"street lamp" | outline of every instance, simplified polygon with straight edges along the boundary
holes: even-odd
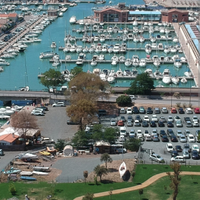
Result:
[[[171,92],[171,109],[172,107],[172,84],[170,84]]]

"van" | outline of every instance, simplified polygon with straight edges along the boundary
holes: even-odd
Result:
[[[126,131],[126,127],[120,127],[120,136],[126,136],[127,132]]]

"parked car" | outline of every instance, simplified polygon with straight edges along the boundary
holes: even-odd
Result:
[[[56,102],[58,103],[53,103],[52,106],[55,107],[64,107],[64,105],[65,107],[64,102]]]
[[[155,142],[159,142],[160,140],[158,136],[156,135],[154,136],[153,137],[153,141]]]
[[[136,135],[135,130],[131,129],[131,131],[129,133],[129,137],[131,138],[136,137]]]
[[[197,144],[193,144],[195,145],[192,145],[192,151],[195,150],[198,152],[199,152],[199,146]]]
[[[160,130],[160,136],[167,135],[165,131],[166,130]]]
[[[132,127],[133,126],[133,122],[131,121],[127,121],[127,127]]]
[[[119,120],[117,123],[118,126],[124,126],[124,124],[123,120]]]
[[[174,120],[172,116],[168,116],[168,120],[166,121],[170,122],[173,122]]]
[[[34,108],[37,109],[38,108],[43,110],[44,111],[49,111],[48,107],[45,106],[42,106]]]
[[[183,135],[183,132],[181,130],[177,130],[176,136],[179,138],[179,137]]]
[[[181,135],[179,138],[180,142],[185,143],[187,142],[187,139],[185,135]]]
[[[168,112],[167,108],[165,107],[164,106],[161,110],[161,111],[163,114],[167,114]]]
[[[144,137],[144,136],[141,130],[137,130],[137,137],[139,138],[140,137]]]
[[[165,125],[162,121],[158,121],[158,126],[160,127],[164,127]]]
[[[176,151],[178,152],[182,152],[183,150],[181,146],[180,145],[176,145],[175,148]]]
[[[199,153],[198,151],[194,150],[190,153],[192,154],[192,159],[198,160],[200,158]]]
[[[173,162],[179,162],[183,163],[186,162],[184,157],[182,156],[175,156],[177,157],[172,157],[171,160]]]
[[[175,122],[181,120],[181,119],[177,114],[174,118],[174,120]]]
[[[197,106],[197,108],[194,108],[194,113],[196,114],[200,114],[200,110]]]
[[[178,140],[176,136],[174,135],[170,137],[172,143],[173,142],[178,142]]]
[[[142,120],[142,127],[148,127],[149,126],[148,122],[144,120],[143,122]]]
[[[126,120],[125,116],[121,115],[120,117],[120,121],[121,120],[124,122],[126,122]]]
[[[31,114],[37,116],[44,116],[44,114],[43,110],[32,110]]]
[[[177,151],[175,150],[174,149],[171,153],[171,157],[175,157],[179,155]]]
[[[146,111],[142,105],[139,109],[139,113],[144,114],[145,114]]]
[[[183,149],[183,155],[184,159],[190,159],[190,153],[185,149]]]
[[[171,108],[171,112],[172,114],[176,114],[177,112],[176,108]]]
[[[194,127],[199,127],[199,123],[197,122],[193,122],[192,125]]]
[[[158,136],[158,134],[157,129],[153,129],[151,132],[151,136]]]
[[[141,122],[142,122],[142,120],[140,116],[141,115],[136,115],[135,118],[135,120],[137,120]]]
[[[148,130],[145,130],[143,136],[144,134],[144,138],[145,137],[150,135]]]
[[[56,142],[54,140],[48,137],[41,137],[41,143],[44,144],[54,144]]]
[[[138,114],[139,112],[138,108],[135,106],[133,108],[133,114]]]
[[[181,106],[178,110],[179,114],[184,114],[185,113],[183,108]]]
[[[167,133],[170,138],[172,135],[175,135],[172,129],[167,129]]]
[[[169,140],[167,136],[165,135],[164,134],[161,138],[162,142],[169,142]]]
[[[111,119],[110,124],[112,126],[116,126],[117,124],[117,120],[115,119]]]
[[[149,135],[145,137],[146,141],[152,141],[152,139],[151,135]]]
[[[132,108],[130,107],[128,107],[126,112],[128,113],[126,114],[132,114]]]
[[[191,152],[191,149],[189,144],[187,142],[185,145],[184,143],[183,149],[185,149],[189,152]]]
[[[166,120],[164,116],[162,116],[159,118],[159,122],[160,121],[164,123],[166,123]]]
[[[191,134],[190,133],[187,137],[188,142],[191,142],[189,143],[193,142],[192,143],[195,142],[195,137]]]
[[[130,95],[128,96],[132,99],[130,100],[135,100],[136,98],[136,96],[134,95]]]
[[[143,121],[145,121],[149,122],[150,121],[148,116],[146,114],[143,118]]]
[[[134,122],[134,126],[141,126],[141,124],[139,120],[135,120]]]
[[[126,114],[126,109],[124,108],[120,108],[120,114]]]
[[[152,115],[151,121],[158,122],[158,120],[157,115]]]
[[[185,111],[186,114],[193,114],[193,112],[191,108],[186,108]]]
[[[193,123],[192,125],[191,121],[186,121],[186,127],[193,127]]]
[[[153,153],[154,154],[150,154],[150,159],[157,162],[162,163],[166,162],[164,160],[160,155]]]
[[[174,124],[172,122],[168,121],[167,123],[167,127],[174,127]]]
[[[176,127],[183,127],[183,124],[181,120],[177,120],[179,121],[176,121]]]
[[[156,114],[160,114],[160,108],[156,107],[155,109],[154,107],[154,113]]]
[[[157,126],[155,121],[151,121],[150,124],[151,127],[156,127]]]
[[[71,120],[67,120],[67,124],[70,125],[79,125],[80,123],[80,121],[73,121],[70,119]]]
[[[171,143],[167,143],[166,146],[166,148],[168,152],[172,152],[173,150],[173,145]]]
[[[199,120],[197,116],[193,116],[192,118],[192,122],[199,122]]]
[[[153,111],[151,107],[148,107],[146,111],[147,114],[153,114]]]
[[[190,117],[184,117],[184,120],[185,122],[190,121],[191,123],[191,121]]]

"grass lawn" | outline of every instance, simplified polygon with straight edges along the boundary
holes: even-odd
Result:
[[[164,177],[159,180],[153,184],[148,187],[143,189],[143,193],[140,198],[139,191],[128,192],[126,193],[122,193],[118,195],[106,196],[107,197],[96,198],[94,199],[101,200],[111,200],[109,199],[115,200],[119,200],[123,199],[128,200],[140,200],[138,199],[147,200],[172,200],[172,195],[173,191],[169,188],[170,182],[169,177]],[[181,178],[181,182],[179,188],[179,193],[177,197],[177,200],[193,199],[200,199],[200,192],[199,188],[200,180],[200,176],[192,176],[186,175],[188,176],[182,176]]]
[[[31,197],[40,200],[45,199],[49,195],[53,195],[53,199],[52,197],[51,200],[55,199],[70,200],[74,199],[74,198],[85,194],[89,192],[94,193],[111,190],[129,187],[136,185],[143,182],[152,176],[159,173],[164,172],[171,171],[170,167],[166,165],[150,165],[138,164],[136,168],[136,174],[134,178],[133,182],[113,183],[102,183],[98,185],[94,185],[93,183],[61,183],[55,184],[45,183],[15,182],[14,185],[17,191],[16,196],[20,199],[24,199],[24,195],[27,194]],[[5,191],[0,194],[0,199],[4,199],[12,197],[9,191],[9,183],[0,183],[0,191]],[[182,166],[181,169],[183,171],[200,171],[200,166]],[[170,184],[165,184],[168,185]]]

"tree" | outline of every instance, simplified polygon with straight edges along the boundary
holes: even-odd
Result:
[[[143,193],[143,189],[139,189],[140,198],[141,200],[141,196]]]
[[[177,98],[175,99],[180,99],[181,97],[181,93],[179,92],[175,92],[173,95],[173,97]]]
[[[90,193],[88,193],[81,199],[84,200],[93,200],[94,194]]]
[[[65,141],[62,139],[58,139],[56,143],[55,144],[55,149],[59,151],[59,152],[63,150],[65,146]]]
[[[103,166],[97,165],[94,169],[95,174],[100,177],[100,181],[101,181],[101,177],[106,174],[107,174],[107,169]]]
[[[132,104],[132,102],[131,98],[127,95],[123,95],[119,96],[116,100],[116,101],[119,107],[120,106],[128,106]]]
[[[86,180],[88,176],[88,171],[84,171],[83,174],[85,180],[85,184],[86,184]]]
[[[71,79],[72,77],[72,79],[80,73],[84,71],[83,70],[82,67],[79,67],[78,66],[74,67],[74,68],[70,70],[70,72],[72,76]]]
[[[130,138],[130,139],[125,141],[124,146],[125,148],[131,151],[138,151],[141,144],[141,140],[134,138]]]
[[[103,131],[104,135],[104,140],[107,142],[111,143],[115,143],[116,137],[117,136],[118,136],[119,129],[118,128],[108,127],[106,128],[104,128],[104,133]]]
[[[110,163],[112,163],[113,160],[112,159],[108,153],[104,153],[103,155],[102,153],[100,160],[101,162],[105,162],[105,166],[107,170],[107,165],[108,161]]]
[[[151,92],[154,88],[155,90],[154,83],[154,82],[152,78],[146,73],[142,73],[140,74],[139,74],[131,84],[131,87],[126,91],[124,91],[128,94],[135,94],[144,95],[151,94]]]
[[[181,179],[180,175],[181,171],[180,172],[181,166],[178,162],[174,162],[174,163],[170,165],[170,166],[173,171],[173,175],[169,172],[167,172],[167,174],[169,177],[171,181],[170,186],[170,188],[174,191],[173,194],[173,200],[176,200],[179,190],[178,189]]]
[[[62,75],[60,71],[57,71],[53,69],[49,69],[49,70],[43,73],[44,75],[42,78],[41,76],[40,83],[49,89],[51,87],[56,87],[60,85],[63,85],[65,82],[64,76]]]
[[[91,138],[91,135],[87,133],[84,131],[78,130],[80,131],[76,132],[72,139],[73,147],[74,145],[77,149],[81,146],[84,146],[88,144],[88,142]]]
[[[71,119],[73,121],[80,121],[79,128],[80,130],[84,130],[86,124],[92,123],[91,122],[91,121],[97,110],[97,106],[96,106],[95,102],[89,101],[86,99],[80,99],[75,103],[68,107],[66,109],[68,115]]]
[[[21,130],[23,133],[22,137],[26,138],[26,133],[27,133],[29,129],[36,129],[38,128],[37,121],[36,117],[32,115],[31,114],[31,113],[25,110],[23,110],[17,113],[14,113],[11,117],[10,123],[12,127],[13,127],[17,130]]]

